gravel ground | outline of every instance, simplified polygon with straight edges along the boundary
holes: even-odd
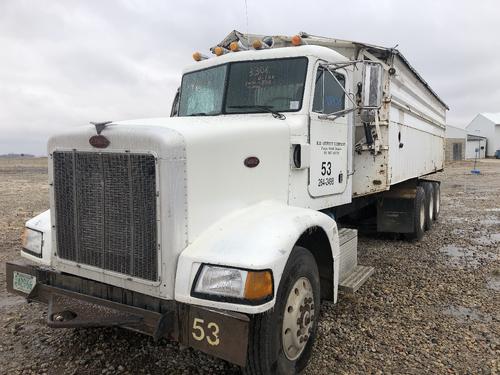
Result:
[[[442,181],[442,212],[439,220],[421,242],[405,242],[390,236],[363,235],[360,239],[360,263],[376,266],[376,274],[354,295],[341,295],[338,304],[324,303],[321,308],[319,335],[307,374],[405,373],[410,374],[435,373],[500,374],[500,161],[486,160],[479,164],[482,175],[470,175],[471,163],[456,163],[448,166],[446,172],[436,176]],[[0,373],[11,374],[142,374],[172,374],[239,373],[238,368],[190,349],[180,350],[177,344],[162,340],[158,343],[147,337],[121,329],[51,330],[45,326],[46,307],[35,304],[26,304],[23,299],[7,294],[5,290],[5,261],[19,259],[19,240],[24,221],[47,208],[46,159],[0,160]]]

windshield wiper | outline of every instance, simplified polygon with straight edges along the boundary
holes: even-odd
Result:
[[[283,120],[287,117],[281,113],[272,109],[272,107],[267,105],[236,105],[234,106],[228,106],[228,108],[241,109],[253,109],[251,108],[261,109],[272,114],[274,118],[281,119],[279,120]]]

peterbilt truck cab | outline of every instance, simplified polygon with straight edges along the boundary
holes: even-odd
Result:
[[[354,151],[369,153],[373,159],[384,150],[375,130],[361,150],[355,143],[356,117],[378,129],[378,112],[383,106],[383,77],[390,68],[374,58],[353,60],[320,43],[308,45],[302,36],[242,39],[216,46],[210,59],[197,52],[194,64],[185,69],[170,117],[93,123],[53,136],[48,143],[49,164],[50,210],[27,222],[21,255],[32,263],[7,263],[8,290],[49,305],[48,322],[51,327],[119,326],[152,335],[156,339],[166,337],[242,366],[247,374],[298,373],[307,365],[315,338],[321,300],[337,301],[339,288],[354,293],[373,272],[373,268],[357,264],[357,230],[338,227],[332,208],[353,202]]]

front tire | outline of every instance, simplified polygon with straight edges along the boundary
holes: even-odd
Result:
[[[276,302],[273,309],[265,313],[256,315],[251,318],[250,325],[247,364],[243,370],[245,374],[259,375],[264,374],[295,374],[301,372],[306,366],[310,358],[316,334],[320,305],[320,279],[317,265],[313,256],[308,250],[302,247],[296,246],[292,251],[285,268],[276,296]]]

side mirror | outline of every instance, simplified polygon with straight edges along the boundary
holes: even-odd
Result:
[[[180,88],[178,88],[173,101],[171,110],[170,117],[175,117],[177,116],[179,111],[180,97]]]
[[[368,61],[363,62],[363,82],[362,86],[361,109],[377,109],[381,107],[382,103],[382,68],[381,64]]]

